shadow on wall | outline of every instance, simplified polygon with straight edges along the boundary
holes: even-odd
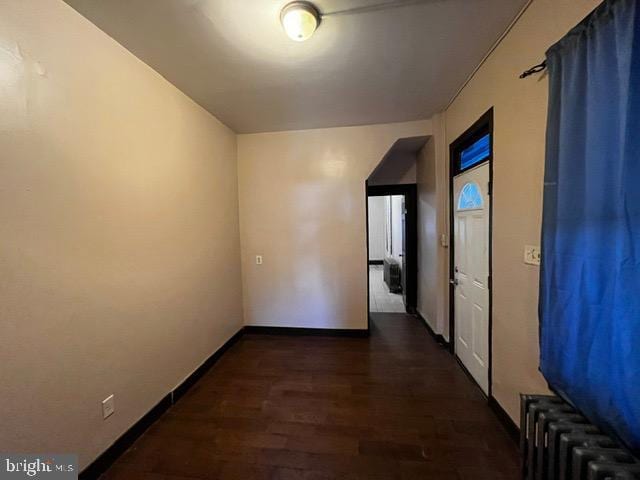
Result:
[[[416,165],[417,155],[426,143],[429,138],[428,136],[416,136],[418,137],[401,138],[395,142],[376,167],[368,178],[368,186],[382,185],[412,184],[416,183]]]

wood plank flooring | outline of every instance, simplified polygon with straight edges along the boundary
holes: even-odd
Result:
[[[246,335],[182,398],[168,411],[103,475],[103,479],[196,479],[349,480],[368,479],[509,480],[519,478],[517,449],[492,412],[478,389],[461,370],[452,356],[436,343],[417,319],[408,314],[372,314],[372,334],[370,338],[346,338],[258,335]]]

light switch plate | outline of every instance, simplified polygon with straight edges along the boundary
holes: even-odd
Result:
[[[104,419],[105,419],[112,415],[115,412],[114,395],[112,394],[102,401],[103,420]]]
[[[526,264],[539,266],[541,261],[541,250],[539,246],[525,245],[524,252],[524,263]]]
[[[258,265],[262,265],[263,263],[263,259],[262,255],[256,255],[256,264]]]

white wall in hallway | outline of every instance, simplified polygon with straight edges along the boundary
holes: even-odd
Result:
[[[386,196],[374,196],[368,198],[369,212],[368,211],[369,225],[369,260],[383,260],[385,256],[386,234]]]
[[[402,266],[403,242],[403,235],[404,237],[403,224],[404,196],[400,195],[388,196],[387,200],[389,207],[389,218],[391,245],[391,249],[388,253],[392,257]]]

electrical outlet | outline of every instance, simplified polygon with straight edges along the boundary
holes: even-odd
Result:
[[[256,264],[258,265],[262,265],[263,263],[263,259],[262,255],[256,255]]]
[[[541,251],[539,246],[525,245],[524,252],[524,263],[526,264],[539,266],[541,261]]]
[[[102,401],[102,405],[103,419],[105,419],[112,415],[115,412],[114,395],[112,394]]]

